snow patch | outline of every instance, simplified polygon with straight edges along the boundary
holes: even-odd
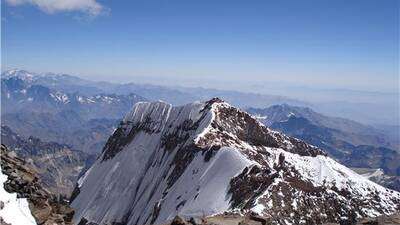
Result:
[[[33,217],[29,208],[29,204],[26,198],[17,198],[17,193],[8,193],[4,188],[3,184],[7,180],[7,176],[0,171],[0,201],[4,203],[4,208],[0,210],[0,217],[4,219],[5,222],[14,225],[36,225],[35,219]]]

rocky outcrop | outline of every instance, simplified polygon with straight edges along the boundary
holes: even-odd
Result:
[[[68,204],[68,202],[63,199],[58,199],[44,188],[43,187],[34,169],[30,168],[23,160],[15,156],[13,152],[8,151],[4,145],[1,145],[1,167],[3,174],[7,175],[8,177],[7,181],[3,184],[6,191],[12,193],[17,193],[17,198],[24,198],[28,199],[30,210],[38,225],[52,225],[56,224],[61,225],[70,225],[73,217],[74,211]]]

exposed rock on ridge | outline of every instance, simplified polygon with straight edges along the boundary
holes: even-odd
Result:
[[[107,143],[100,158],[79,181],[72,204],[76,209],[75,223],[86,221],[101,224],[160,224],[173,219],[178,214],[187,217],[198,217],[222,213],[228,211],[240,211],[246,214],[252,212],[259,214],[278,224],[302,224],[349,221],[362,217],[389,214],[399,209],[400,194],[386,189],[367,180],[331,159],[322,151],[297,139],[288,137],[264,126],[248,114],[216,98],[204,103],[195,103],[175,108],[163,102],[136,104]]]

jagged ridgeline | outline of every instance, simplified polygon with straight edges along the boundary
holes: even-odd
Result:
[[[140,102],[133,107],[107,142],[102,153],[94,164],[78,182],[72,197],[72,205],[75,210],[74,223],[87,224],[164,224],[178,215],[188,218],[221,214],[228,211],[246,214],[255,213],[279,224],[318,224],[328,222],[355,221],[357,218],[391,214],[400,208],[400,193],[390,190],[371,182],[330,158],[320,149],[267,128],[251,116],[219,99],[216,98],[206,102],[198,102],[178,107],[162,102]]]

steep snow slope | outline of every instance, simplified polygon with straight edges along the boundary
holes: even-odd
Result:
[[[0,168],[0,201],[4,204],[0,211],[0,220],[3,219],[7,223],[13,225],[36,225],[35,219],[33,217],[29,208],[29,204],[26,198],[17,198],[17,193],[9,193],[4,189],[3,184],[7,179],[7,176],[2,173]]]
[[[72,205],[76,210],[74,220],[76,224],[83,220],[101,224],[121,223],[126,224],[161,224],[171,219],[178,214],[186,217],[212,215],[231,210],[239,210],[245,213],[252,211],[264,216],[279,224],[335,222],[366,216],[372,216],[391,213],[399,208],[400,194],[386,189],[367,180],[331,159],[322,151],[301,141],[270,130],[248,114],[233,107],[219,99],[213,99],[204,103],[195,103],[175,108],[165,102],[147,103],[137,103],[108,141],[102,154],[91,168],[79,181],[73,195]]]

